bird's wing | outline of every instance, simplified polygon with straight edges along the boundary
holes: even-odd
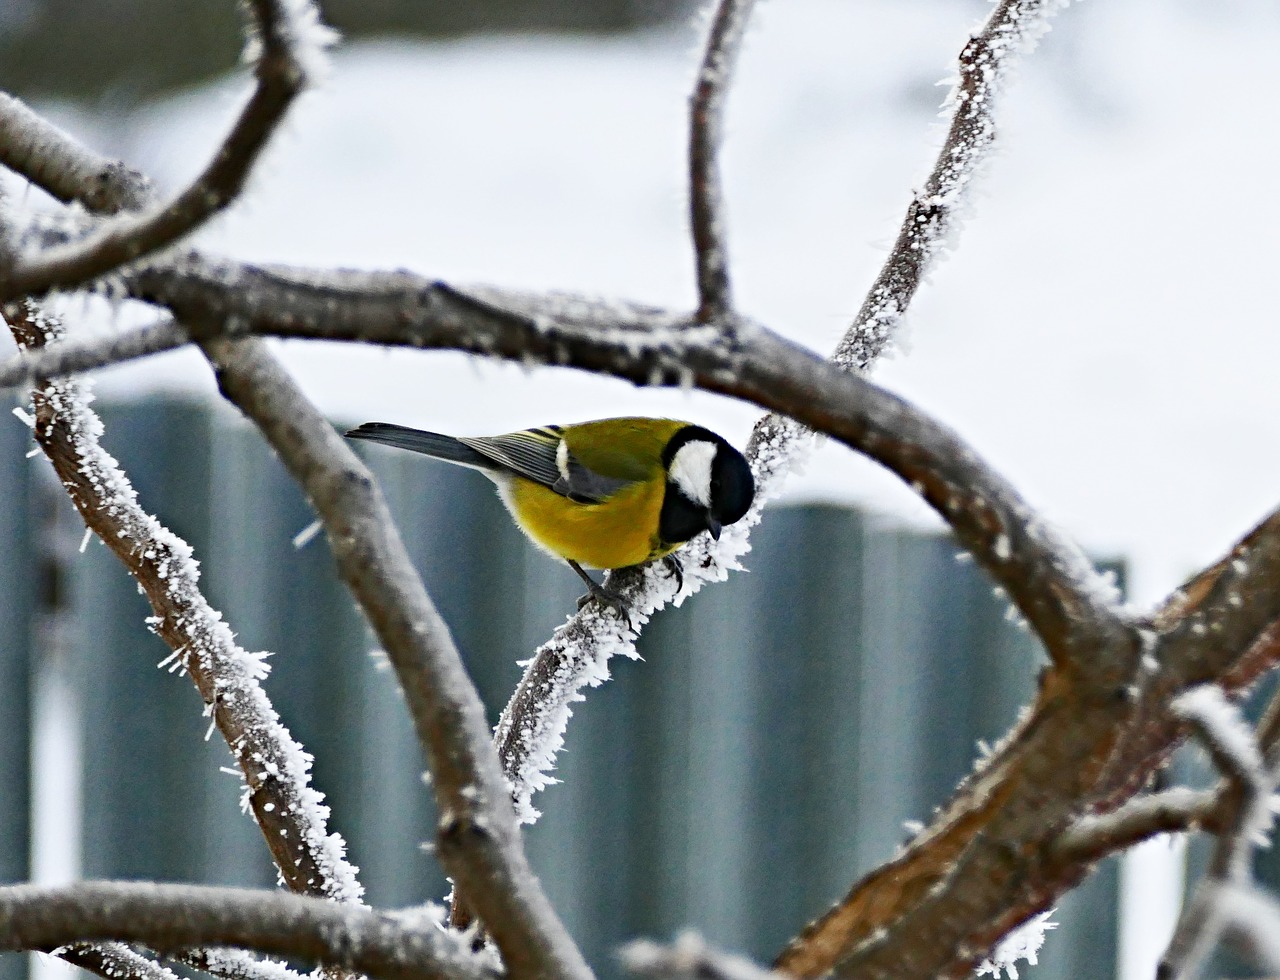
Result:
[[[564,443],[559,426],[547,426],[488,437],[459,437],[458,441],[517,474],[531,480],[575,501],[583,503],[598,503],[632,481],[604,475],[592,470],[573,457]]]

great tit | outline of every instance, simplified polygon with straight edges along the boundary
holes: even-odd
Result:
[[[588,585],[589,596],[615,608],[627,619],[621,598],[594,582],[582,568],[619,569],[663,558],[682,585],[680,566],[671,553],[704,530],[717,540],[723,527],[742,519],[754,498],[754,480],[745,458],[722,437],[700,426],[679,420],[627,417],[562,426],[548,425],[490,437],[454,437],[383,422],[369,422],[347,432],[347,437],[384,443],[476,469],[492,480],[516,524],[542,549],[566,561]]]

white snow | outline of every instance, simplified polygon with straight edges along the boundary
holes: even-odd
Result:
[[[1055,910],[1051,909],[1030,919],[1004,937],[993,952],[992,957],[980,965],[975,976],[989,975],[998,978],[1006,975],[1012,980],[1018,980],[1019,974],[1017,963],[1024,960],[1031,965],[1036,965],[1039,951],[1044,942],[1046,932],[1056,928],[1058,924],[1048,921]]]

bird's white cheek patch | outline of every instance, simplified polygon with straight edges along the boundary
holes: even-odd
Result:
[[[695,440],[686,443],[678,449],[671,461],[669,477],[681,490],[688,499],[705,507],[710,506],[710,493],[711,471],[717,448],[714,443],[700,440]]]

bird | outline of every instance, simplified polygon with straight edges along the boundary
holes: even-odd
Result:
[[[613,570],[662,560],[683,588],[682,568],[673,552],[705,530],[718,541],[723,527],[737,522],[749,511],[756,489],[749,464],[739,451],[712,430],[689,422],[667,418],[623,417],[566,425],[546,425],[493,436],[450,436],[387,422],[368,422],[346,432],[348,438],[386,444],[478,470],[492,481],[517,526],[544,551],[567,562],[586,584],[589,592],[578,601],[579,608],[592,599],[616,610],[631,625],[623,598],[592,579],[584,568]]]

